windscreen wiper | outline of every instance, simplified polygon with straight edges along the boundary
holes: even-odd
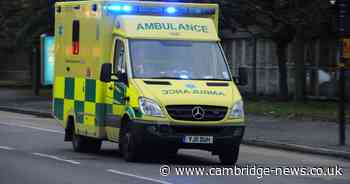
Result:
[[[152,77],[148,79],[167,79],[180,80],[188,80],[183,78],[177,77]]]
[[[231,81],[228,79],[216,79],[212,78],[206,79],[207,78],[202,78],[200,79],[190,79],[193,80],[201,80],[214,81]]]

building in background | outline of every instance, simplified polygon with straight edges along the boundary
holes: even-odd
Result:
[[[254,94],[261,96],[277,96],[279,90],[278,81],[279,77],[278,68],[278,62],[276,52],[276,45],[268,33],[258,29],[259,28],[253,28],[253,34],[243,29],[237,29],[237,32],[233,33],[227,30],[222,31],[223,46],[227,57],[229,61],[232,72],[236,73],[239,67],[245,67],[248,69],[249,79],[248,85],[240,87],[245,95]],[[337,61],[336,38],[316,37],[305,42],[304,49],[304,57],[306,72],[306,89],[305,93],[307,97],[313,98],[334,99],[337,95],[337,82],[336,65]],[[294,65],[295,61],[292,52],[294,46],[292,41],[288,48],[287,57],[288,88],[290,96],[293,96],[295,87],[295,69]],[[253,78],[254,66],[254,54],[256,54],[256,82],[255,84]],[[254,53],[254,44],[253,35],[256,39],[256,53]],[[254,85],[256,85],[256,94],[254,90]]]

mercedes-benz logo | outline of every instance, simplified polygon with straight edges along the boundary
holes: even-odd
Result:
[[[202,120],[204,118],[205,114],[205,112],[203,108],[198,106],[196,108],[195,106],[192,110],[192,115],[194,119],[198,120]]]

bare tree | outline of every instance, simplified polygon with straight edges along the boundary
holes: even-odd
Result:
[[[49,26],[48,9],[48,4],[46,0],[41,0],[37,1],[31,0],[15,0],[13,1],[1,1],[0,5],[1,9],[0,16],[0,29],[1,27],[0,38],[1,42],[0,44],[0,48],[7,49],[19,49],[25,47],[31,47],[34,41],[39,39],[39,35],[48,31]]]

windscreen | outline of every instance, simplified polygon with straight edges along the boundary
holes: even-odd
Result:
[[[130,40],[130,46],[133,74],[133,78],[143,78],[166,79],[199,80],[230,80],[231,78],[220,47],[217,42],[205,42],[183,41],[173,41],[151,40]]]

